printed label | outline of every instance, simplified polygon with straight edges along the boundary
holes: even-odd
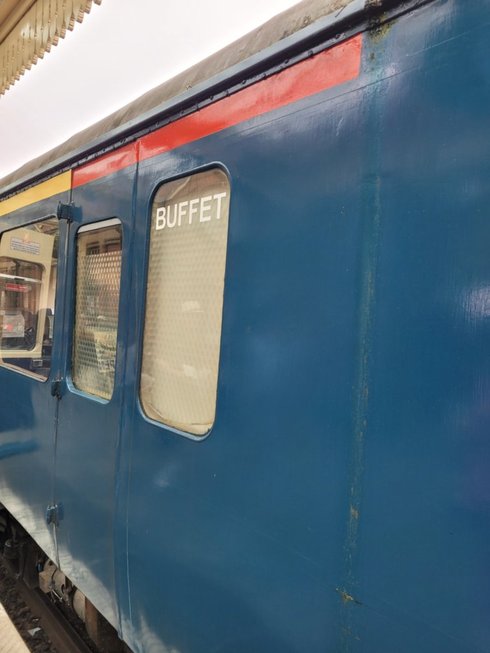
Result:
[[[18,251],[35,255],[40,255],[40,244],[36,242],[30,241],[24,241],[23,239],[12,237],[10,240],[10,250]]]
[[[167,228],[171,228],[185,226],[191,226],[197,223],[203,223],[221,219],[222,203],[227,196],[226,192],[203,196],[157,208],[156,215],[155,229],[158,231]]]

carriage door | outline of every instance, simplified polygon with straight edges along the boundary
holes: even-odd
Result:
[[[69,250],[70,266],[67,285],[72,293],[69,304],[71,309],[66,320],[66,372],[60,391],[56,467],[56,492],[59,521],[57,535],[60,564],[63,571],[96,605],[112,622],[116,623],[112,536],[115,482],[115,471],[122,389],[122,357],[116,357],[119,329],[123,240],[123,227],[119,219],[112,218],[92,222],[71,225]]]
[[[26,223],[3,231],[0,236],[0,500],[32,535],[41,547],[52,557],[57,557],[53,530],[45,519],[46,508],[53,500],[54,427],[56,419],[56,404],[51,395],[51,380],[59,369],[62,334],[62,301],[57,286],[64,273],[58,269],[58,257],[66,232],[66,224],[61,224],[55,216]],[[36,211],[42,211],[46,208],[36,206],[22,217],[32,219]]]

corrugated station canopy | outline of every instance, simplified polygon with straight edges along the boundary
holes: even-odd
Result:
[[[66,35],[67,30],[73,30],[76,23],[82,23],[85,13],[89,13],[93,2],[100,5],[103,0],[0,0],[0,95],[2,95],[29,69]]]

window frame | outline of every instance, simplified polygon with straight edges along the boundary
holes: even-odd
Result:
[[[146,204],[146,219],[144,259],[144,273],[142,277],[143,290],[140,305],[142,319],[139,335],[138,360],[136,375],[136,392],[138,412],[144,421],[160,429],[195,442],[204,442],[214,430],[219,416],[219,395],[223,341],[223,333],[226,287],[229,259],[230,221],[231,221],[233,188],[232,177],[229,170],[222,162],[214,161],[204,165],[166,177],[160,177],[154,182]],[[195,175],[213,170],[217,170],[225,175],[228,185],[229,199],[224,270],[224,277],[221,311],[221,327],[219,337],[216,383],[216,390],[213,422],[208,431],[203,434],[195,434],[159,420],[155,419],[146,413],[141,395],[141,383],[143,367],[143,358],[147,303],[152,225],[152,212],[156,196],[160,188],[166,184],[179,181]]]
[[[101,404],[108,404],[114,400],[117,388],[117,380],[118,370],[122,356],[118,355],[120,332],[123,272],[124,243],[127,239],[123,221],[115,215],[111,217],[96,219],[78,226],[71,239],[72,261],[70,278],[68,282],[72,295],[68,310],[71,317],[66,326],[69,335],[66,346],[66,364],[67,368],[66,377],[67,388],[71,393]],[[121,269],[119,279],[119,289],[116,340],[116,352],[114,360],[114,372],[112,393],[109,399],[89,392],[75,385],[74,376],[74,351],[76,320],[78,265],[78,234],[93,232],[112,226],[118,226],[121,230]]]
[[[52,317],[53,319],[50,329],[53,335],[52,342],[51,362],[47,375],[43,376],[32,370],[28,370],[9,363],[5,363],[0,356],[0,367],[36,381],[43,384],[49,381],[53,373],[53,352],[55,345],[56,321],[56,317],[60,310],[60,302],[62,302],[62,297],[60,294],[63,283],[60,279],[59,271],[63,269],[63,264],[60,246],[63,234],[58,216],[54,213],[48,213],[41,217],[37,217],[26,220],[21,218],[15,221],[15,224],[8,224],[3,230],[0,222],[0,242],[8,233],[16,231],[20,229],[28,229],[38,224],[50,221],[56,222],[58,227],[58,254],[56,260],[56,285],[54,291],[54,304],[55,310]],[[35,345],[32,350],[18,350],[23,352],[34,351]],[[45,264],[40,263],[39,265],[46,270]],[[60,267],[60,261],[62,261],[62,265]],[[51,258],[51,266],[53,259]],[[38,329],[38,322],[36,326]]]

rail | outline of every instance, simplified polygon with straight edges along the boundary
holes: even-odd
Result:
[[[95,649],[91,649],[60,611],[40,590],[28,588],[21,580],[16,581],[16,588],[22,598],[33,614],[39,618],[41,626],[55,648],[61,653],[94,653]]]

